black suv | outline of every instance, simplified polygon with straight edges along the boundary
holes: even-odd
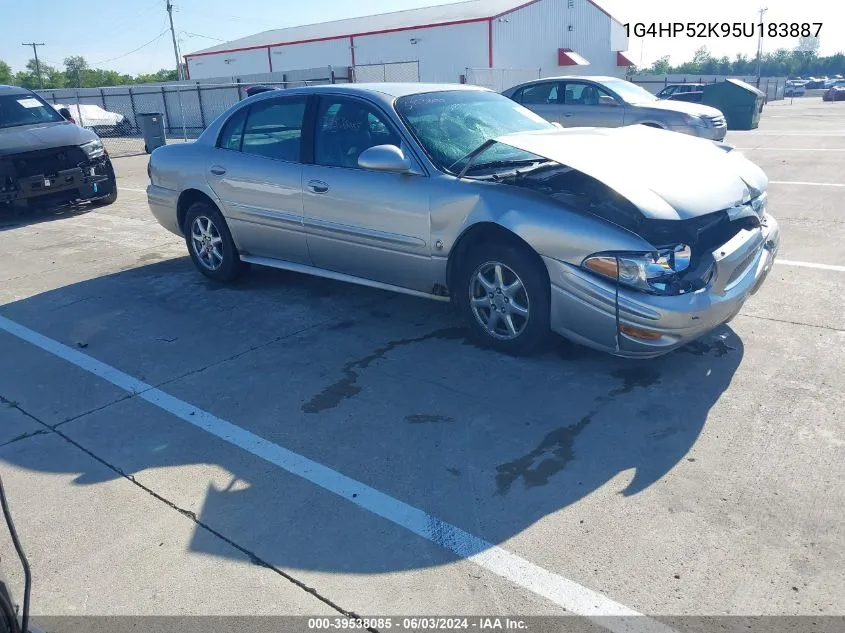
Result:
[[[88,201],[100,204],[111,204],[118,198],[114,172],[109,156],[97,135],[67,120],[55,109],[36,94],[23,88],[0,85],[0,212],[7,208],[17,212],[41,209]]]

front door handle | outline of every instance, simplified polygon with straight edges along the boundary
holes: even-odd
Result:
[[[215,175],[223,175],[226,173],[226,169],[224,167],[217,165],[215,165],[210,168],[211,173]]]
[[[310,180],[307,185],[308,190],[314,193],[321,194],[327,193],[329,190],[329,185],[323,181],[317,180]]]

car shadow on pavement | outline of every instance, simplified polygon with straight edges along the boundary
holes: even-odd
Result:
[[[38,223],[72,218],[77,216],[86,214],[99,208],[97,204],[85,203],[64,206],[22,211],[15,211],[0,207],[0,232]]]
[[[229,287],[211,283],[195,272],[185,257],[96,278],[3,306],[0,315],[69,345],[268,440],[329,467],[496,545],[508,541],[548,516],[572,509],[561,519],[569,529],[622,530],[636,500],[677,468],[695,463],[694,448],[712,410],[730,384],[743,356],[743,343],[727,325],[666,357],[647,361],[622,360],[562,341],[533,358],[512,358],[473,346],[447,305],[291,273],[260,269]],[[438,565],[455,560],[455,555],[309,483],[228,444],[142,401],[117,394],[100,404],[101,391],[82,385],[67,387],[92,398],[51,418],[62,389],[23,371],[0,387],[0,397],[49,424],[111,468],[109,478],[129,476],[199,521],[191,550],[218,556],[233,555],[221,535],[262,562],[286,568],[375,574]],[[61,473],[63,460],[37,450],[37,437],[3,446],[0,458],[20,467]],[[95,485],[103,480],[102,467],[76,474],[76,485]],[[604,525],[584,526],[577,507],[589,503]],[[180,467],[213,468],[213,478],[192,469],[182,482]],[[100,382],[96,377],[74,373],[71,380]]]

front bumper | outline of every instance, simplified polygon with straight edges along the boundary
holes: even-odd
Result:
[[[98,199],[109,194],[114,188],[114,176],[110,160],[107,156],[82,165],[53,173],[11,178],[0,183],[0,205],[6,205],[18,208],[27,208],[62,205]]]
[[[738,313],[749,296],[759,289],[772,267],[780,244],[780,233],[777,221],[766,213],[763,227],[731,241],[732,249],[724,250],[727,244],[718,250],[716,279],[699,292],[676,296],[651,295],[624,288],[573,265],[550,258],[544,258],[551,279],[551,326],[554,331],[572,340],[596,349],[626,358],[652,358],[665,354],[698,338],[729,321]],[[635,338],[620,331],[623,326],[653,333],[660,336],[652,341]]]
[[[705,139],[716,141],[723,141],[727,134],[727,124],[711,127],[684,125],[668,128],[674,131],[679,132]]]

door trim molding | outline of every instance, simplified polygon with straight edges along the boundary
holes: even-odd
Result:
[[[314,235],[324,237],[335,238],[339,236],[369,239],[398,246],[424,248],[428,243],[423,239],[405,235],[385,232],[367,228],[359,227],[337,223],[306,216],[303,220],[304,225],[308,231],[314,230]]]

